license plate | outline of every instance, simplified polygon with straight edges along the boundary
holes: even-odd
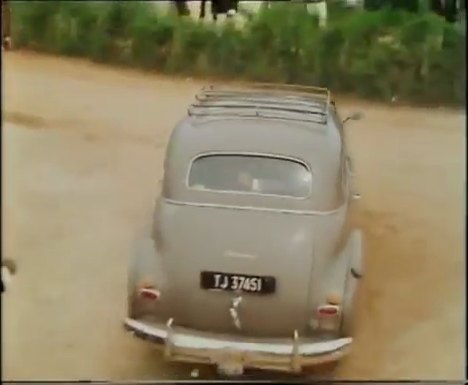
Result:
[[[274,277],[266,276],[259,276],[240,274],[204,271],[201,274],[201,287],[208,290],[233,291],[238,291],[259,294],[270,294],[275,292],[276,282]]]

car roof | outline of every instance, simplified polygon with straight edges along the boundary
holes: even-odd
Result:
[[[334,108],[331,102],[330,92],[323,88],[282,85],[256,84],[247,88],[237,89],[206,87],[196,96],[196,100],[188,109],[188,115],[174,128],[169,144],[169,150],[173,147],[180,147],[188,157],[208,152],[259,152],[301,158],[306,162],[312,161],[309,157],[313,155],[314,161],[320,156],[326,161],[326,152],[340,153],[341,143],[339,130],[334,119],[330,119],[330,110]],[[313,147],[314,154],[310,153]]]
[[[215,89],[210,86],[197,95],[195,103],[189,107],[187,116],[176,126],[171,135],[167,149],[165,162],[166,192],[171,198],[183,200],[205,200],[204,196],[187,188],[185,182],[190,165],[197,157],[205,154],[220,153],[266,154],[294,158],[307,164],[311,170],[314,179],[313,192],[314,199],[319,206],[324,206],[319,202],[328,202],[336,186],[336,178],[340,168],[342,143],[339,130],[334,119],[330,118],[331,105],[329,92],[322,90],[310,92],[285,89],[252,88],[239,90],[229,89]],[[230,197],[213,196],[211,200],[221,201]],[[307,203],[296,202],[297,208],[307,206]]]

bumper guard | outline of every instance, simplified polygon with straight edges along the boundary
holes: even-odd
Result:
[[[219,368],[236,367],[239,372],[245,368],[271,370],[298,373],[305,367],[334,362],[339,360],[348,352],[352,342],[352,338],[343,338],[318,342],[305,338],[301,340],[297,331],[294,331],[293,338],[289,339],[256,339],[199,332],[183,328],[174,328],[172,318],[165,324],[154,324],[128,318],[124,322],[124,327],[137,337],[154,343],[163,349],[165,360],[196,363],[213,364]]]

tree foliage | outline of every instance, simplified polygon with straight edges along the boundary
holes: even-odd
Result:
[[[12,3],[12,29],[15,45],[50,53],[87,57],[97,61],[133,66],[163,72],[265,81],[328,86],[336,92],[348,92],[375,99],[388,100],[395,96],[404,101],[425,103],[462,104],[465,99],[465,36],[454,26],[435,14],[423,12],[409,12],[396,8],[387,8],[376,11],[353,11],[331,20],[326,29],[319,29],[315,18],[296,5],[280,4],[262,11],[240,29],[229,23],[219,27],[165,14],[158,14],[152,4],[138,1],[118,2],[27,1]]]

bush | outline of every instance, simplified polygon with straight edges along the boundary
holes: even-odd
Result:
[[[116,2],[30,1],[12,3],[12,32],[15,45],[52,53],[86,57],[103,62],[135,66],[145,69],[172,73],[237,78],[261,81],[297,83],[326,86],[338,92],[348,92],[375,99],[388,100],[395,96],[404,101],[428,103],[462,104],[465,98],[464,74],[465,70],[465,35],[459,32],[456,26],[431,13],[406,11],[399,8],[396,1],[386,3],[394,6],[376,11],[351,11],[331,19],[327,28],[319,29],[315,18],[307,14],[300,4],[277,4],[249,20],[241,30],[228,23],[221,28],[165,14],[158,14],[152,4],[138,1]],[[375,7],[379,6],[384,0],[374,0]]]

